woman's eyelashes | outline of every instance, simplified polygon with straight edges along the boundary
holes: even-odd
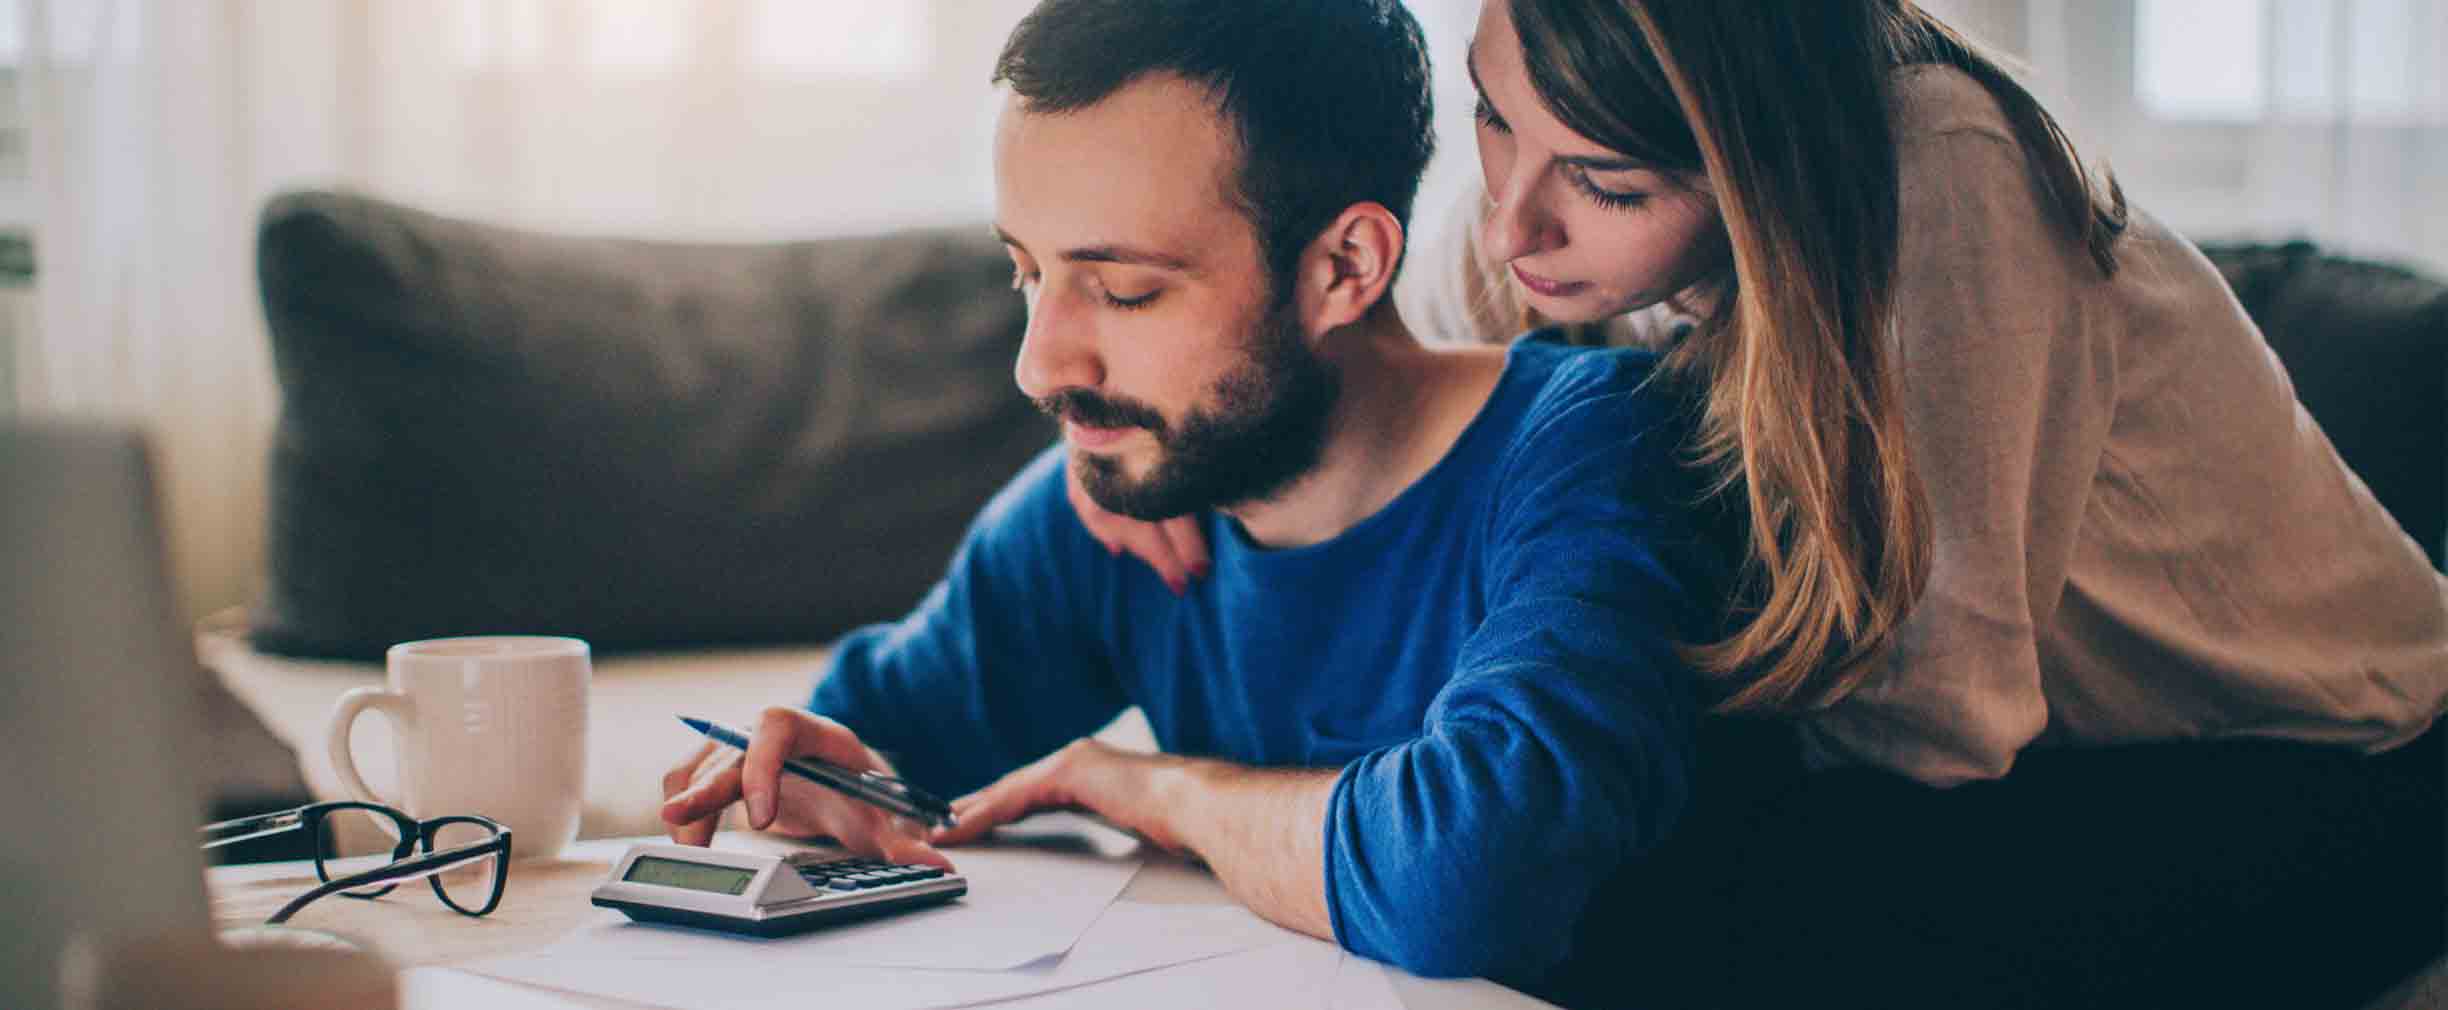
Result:
[[[1574,186],[1586,196],[1601,206],[1613,210],[1632,210],[1643,206],[1649,200],[1649,194],[1635,191],[1615,191],[1598,186],[1590,177],[1586,169],[1576,166],[1569,169],[1567,173]]]
[[[1474,113],[1476,121],[1481,125],[1501,133],[1510,133],[1510,125],[1497,114],[1483,94],[1477,98]]]
[[[1567,168],[1566,173],[1575,188],[1602,207],[1615,210],[1629,210],[1638,208],[1647,203],[1650,194],[1634,191],[1630,192],[1611,190],[1597,185],[1583,168],[1575,166]],[[1477,99],[1474,111],[1475,118],[1481,126],[1502,134],[1510,134],[1510,125],[1497,113],[1482,94]]]

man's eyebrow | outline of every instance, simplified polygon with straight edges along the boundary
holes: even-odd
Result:
[[[1073,263],[1094,262],[1148,267],[1186,273],[1194,272],[1189,261],[1172,255],[1120,245],[1109,244],[1061,250],[1056,256],[1060,260]],[[1029,251],[1026,246],[998,225],[993,228],[994,235],[1002,243],[1025,253]]]
[[[1554,161],[1588,170],[1605,172],[1646,170],[1649,166],[1637,160],[1613,156],[1557,156]],[[1480,100],[1493,110],[1493,101],[1487,94],[1476,68],[1476,37],[1474,36],[1466,49],[1465,67],[1471,82]]]

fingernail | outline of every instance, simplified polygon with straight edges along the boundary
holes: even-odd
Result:
[[[760,792],[751,792],[747,797],[751,827],[761,829],[770,821],[771,813],[770,809],[771,801],[767,794]]]

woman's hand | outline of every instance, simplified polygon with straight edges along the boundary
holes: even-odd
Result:
[[[1154,523],[1140,521],[1106,511],[1087,495],[1074,467],[1066,467],[1066,490],[1076,514],[1092,536],[1114,554],[1126,552],[1152,567],[1178,597],[1186,591],[1189,580],[1207,577],[1212,561],[1196,519],[1186,516]]]

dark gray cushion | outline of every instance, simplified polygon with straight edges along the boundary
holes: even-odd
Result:
[[[2366,483],[2377,499],[2439,566],[2448,536],[2448,285],[2405,268],[2324,254],[2308,242],[2281,244],[2213,244],[2204,246],[2288,370],[2301,402],[2331,440],[2343,461]]]
[[[255,645],[282,654],[372,657],[393,642],[432,636],[500,632],[569,634],[607,650],[824,639],[856,623],[902,614],[935,578],[981,503],[1056,434],[1013,387],[1010,373],[1025,319],[1005,258],[983,229],[760,245],[698,245],[548,236],[442,218],[361,197],[315,191],[275,199],[262,218],[258,265],[283,402],[270,470],[269,588],[255,613]]]

